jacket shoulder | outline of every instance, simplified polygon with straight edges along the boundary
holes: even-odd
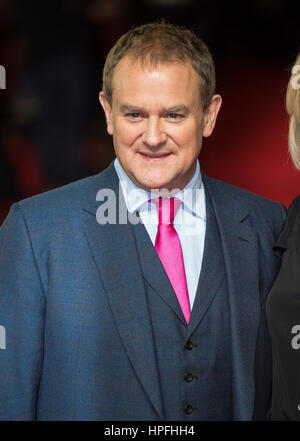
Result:
[[[52,215],[56,215],[63,212],[67,212],[72,213],[83,205],[96,203],[96,196],[99,189],[107,187],[110,187],[112,178],[114,179],[113,170],[111,166],[96,175],[90,176],[60,187],[37,195],[20,201],[17,205],[19,206],[24,213],[28,213],[32,216],[37,215],[43,216]]]
[[[216,194],[218,194],[219,200],[224,199],[232,213],[239,212],[250,215],[253,224],[258,225],[264,223],[269,225],[274,233],[278,235],[286,216],[286,209],[282,203],[270,200],[247,190],[235,186],[213,178],[205,176],[204,183]]]
[[[247,201],[248,202],[250,201],[254,203],[270,205],[270,204],[275,206],[281,203],[265,198],[252,192],[225,182],[211,177],[205,176],[205,183],[207,183],[219,192],[229,195],[239,202]],[[300,204],[300,198],[299,201]]]
[[[92,177],[89,177],[82,179],[63,186],[22,200],[18,204],[23,208],[27,208],[41,205],[50,204],[59,201],[63,202],[69,200],[79,200],[89,188],[91,184]]]

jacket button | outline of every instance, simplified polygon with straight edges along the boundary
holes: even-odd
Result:
[[[191,373],[186,373],[184,376],[184,380],[189,383],[190,382],[192,381],[194,377],[193,376]]]
[[[191,405],[190,404],[186,404],[188,405],[185,405],[184,410],[185,413],[189,415],[193,412],[193,409]]]
[[[185,348],[188,350],[192,350],[193,346],[193,343],[189,340],[188,340],[185,345]]]

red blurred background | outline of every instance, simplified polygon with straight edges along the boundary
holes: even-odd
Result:
[[[270,199],[282,202],[288,207],[292,200],[300,191],[300,172],[295,169],[288,154],[287,137],[288,137],[289,119],[285,109],[285,96],[289,73],[283,65],[259,63],[253,64],[239,61],[236,65],[232,64],[226,73],[225,68],[220,83],[222,91],[223,103],[215,131],[211,138],[207,140],[200,157],[202,167],[207,174],[246,189]]]

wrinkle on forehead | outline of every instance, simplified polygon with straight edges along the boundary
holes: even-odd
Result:
[[[126,55],[120,60],[115,69],[112,84],[112,95],[114,92],[116,84],[116,77],[121,73],[124,68],[128,70],[127,74],[134,78],[135,72],[134,74],[135,69],[141,68],[141,69],[150,74],[152,78],[159,77],[161,74],[160,67],[179,65],[187,68],[186,74],[191,78],[195,75],[199,83],[199,89],[200,96],[199,105],[202,110],[201,85],[202,81],[198,74],[195,70],[190,62],[181,60],[167,61],[152,63],[149,57],[142,58],[138,58],[130,55]],[[117,81],[121,87],[119,81],[121,77],[120,76]]]

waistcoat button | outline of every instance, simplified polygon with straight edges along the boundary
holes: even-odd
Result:
[[[184,380],[187,382],[191,382],[193,379],[194,378],[192,374],[190,373],[186,373],[184,376]]]
[[[184,410],[186,414],[190,415],[193,411],[193,409],[191,405],[190,404],[186,404],[188,405],[185,405]]]
[[[192,350],[193,346],[193,343],[189,340],[188,340],[185,345],[185,348],[188,350]]]

